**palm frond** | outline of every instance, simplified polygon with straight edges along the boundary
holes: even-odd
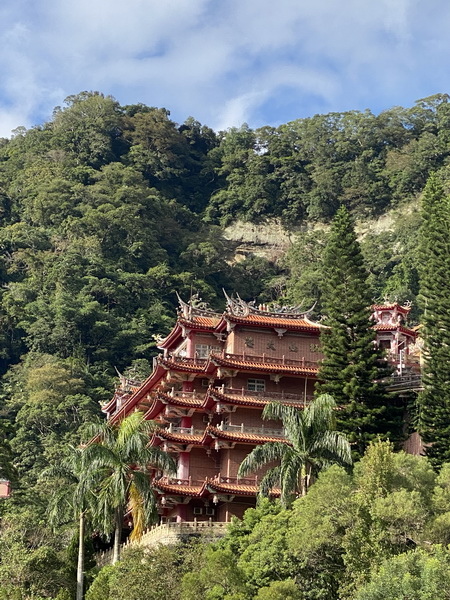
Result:
[[[281,468],[279,465],[268,470],[264,476],[261,480],[259,485],[258,496],[259,499],[269,497],[271,492],[273,488],[281,487]]]
[[[248,474],[254,472],[263,467],[267,464],[274,461],[281,460],[288,447],[284,442],[270,442],[263,445],[256,446],[244,459],[241,464],[238,471],[239,476],[244,477]]]
[[[171,455],[157,447],[147,447],[145,455],[144,453],[146,464],[150,465],[162,471],[166,475],[175,475],[177,470],[177,466],[175,461]]]
[[[325,431],[313,441],[309,449],[309,453],[312,455],[320,455],[322,461],[328,463],[326,464],[336,463],[349,466],[352,464],[351,447],[345,435],[336,431]]]
[[[321,431],[333,429],[335,421],[334,416],[334,410],[336,406],[334,398],[328,394],[321,394],[312,401],[305,409],[305,421],[308,427],[314,430],[321,430]]]

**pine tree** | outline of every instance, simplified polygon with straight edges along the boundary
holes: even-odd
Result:
[[[375,332],[372,327],[370,305],[372,300],[362,256],[354,229],[352,218],[345,208],[340,207],[333,222],[323,259],[323,311],[326,317],[323,323],[328,327],[322,330],[321,342],[324,359],[320,366],[318,392],[332,394],[340,408],[337,420],[337,428],[346,434],[353,446],[355,458],[362,455],[367,444],[378,436],[395,440],[400,439],[401,423],[401,407],[395,405],[386,393],[380,379],[387,374],[386,364],[375,344]]]
[[[425,451],[435,467],[450,460],[450,200],[436,174],[428,182],[422,199],[422,223],[420,239],[420,285],[421,299],[424,311],[423,320],[423,332],[425,344],[423,378],[424,390],[419,399],[419,430],[425,443],[430,444]]]

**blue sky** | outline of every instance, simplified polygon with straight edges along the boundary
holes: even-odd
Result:
[[[83,90],[97,90],[114,96],[121,104],[140,103],[168,108],[174,120],[182,123],[189,115],[218,130],[246,123],[253,127],[269,124],[274,125],[320,113],[369,108],[376,113],[396,105],[411,106],[415,100],[437,93],[450,92],[450,2],[444,0],[70,0],[2,0],[0,7],[0,136],[9,137],[12,129],[22,125],[29,127],[50,119],[54,107],[62,104],[65,97]]]

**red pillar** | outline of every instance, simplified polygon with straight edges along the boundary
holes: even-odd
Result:
[[[177,477],[179,479],[187,480],[189,478],[190,456],[190,452],[179,452],[178,464]]]

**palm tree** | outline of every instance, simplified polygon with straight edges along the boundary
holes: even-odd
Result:
[[[289,505],[295,497],[306,493],[311,481],[311,474],[333,463],[348,465],[352,463],[350,446],[345,436],[334,430],[335,426],[334,412],[336,407],[334,400],[329,394],[323,394],[314,399],[304,410],[277,402],[268,403],[263,412],[263,418],[282,420],[288,442],[270,442],[253,449],[240,465],[238,475],[243,477],[273,462],[280,463],[266,472],[260,483],[259,492],[260,496],[268,496],[273,488],[279,486],[281,490],[281,500],[284,505]]]
[[[131,539],[139,539],[145,529],[153,520],[156,515],[156,506],[150,474],[153,468],[168,475],[176,473],[176,465],[171,456],[158,448],[149,446],[149,437],[155,426],[151,422],[143,420],[143,413],[135,412],[126,418],[117,426],[106,423],[92,431],[94,439],[86,448],[86,456],[99,475],[98,511],[102,518],[102,527],[105,534],[114,531],[114,541],[113,564],[120,559],[120,543],[126,506],[130,506],[134,527]]]
[[[84,549],[86,521],[87,513],[95,513],[96,501],[95,491],[97,471],[87,459],[85,449],[69,446],[69,454],[59,465],[55,465],[44,470],[41,475],[41,479],[46,479],[55,482],[54,490],[50,506],[50,521],[54,524],[60,524],[74,519],[78,521],[79,534],[76,591],[76,600],[82,600],[84,589],[84,566],[85,560]]]

